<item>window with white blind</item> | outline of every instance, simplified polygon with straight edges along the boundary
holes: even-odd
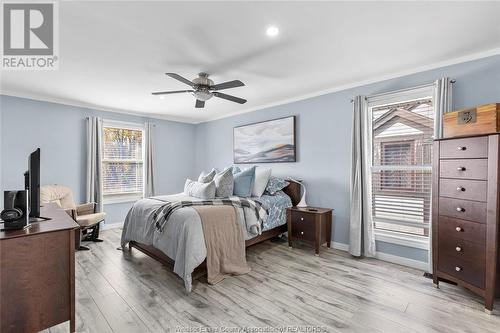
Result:
[[[113,121],[104,121],[102,137],[103,143],[102,166],[103,192],[104,203],[108,203],[135,200],[143,197],[144,189],[144,128],[142,124],[125,123]]]
[[[434,132],[434,110],[432,96],[432,91],[429,87],[387,95],[368,101],[368,108],[370,123],[370,138],[369,142],[372,149],[371,154],[370,176],[371,192],[371,212],[376,234],[379,240],[390,241],[395,238],[402,239],[418,239],[424,244],[423,249],[428,246],[429,227],[431,222],[432,156],[432,147]]]

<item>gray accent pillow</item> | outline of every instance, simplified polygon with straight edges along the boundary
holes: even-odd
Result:
[[[215,187],[216,185],[216,197],[221,198],[229,197],[233,195],[233,190],[234,182],[233,178],[232,167],[231,167],[219,173],[216,173],[214,177]]]
[[[271,176],[266,187],[265,193],[266,192],[272,195],[286,187],[290,184],[289,182],[281,178],[277,177]]]
[[[256,167],[254,166],[250,168],[242,171],[234,175],[234,195],[242,197],[251,197],[255,179],[255,171]]]
[[[184,190],[184,194],[201,199],[210,200],[215,198],[216,188],[214,180],[208,183],[203,183],[199,182],[189,179],[187,179],[185,183]]]
[[[215,169],[211,169],[213,170],[206,174],[203,170],[198,178],[198,182],[203,183],[208,183],[212,181],[213,181],[214,177],[216,173],[216,171]]]

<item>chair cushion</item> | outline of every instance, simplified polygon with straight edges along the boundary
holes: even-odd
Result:
[[[77,216],[76,221],[79,225],[83,227],[87,227],[92,226],[104,220],[106,215],[105,213],[101,212],[99,213],[89,214],[87,215]]]
[[[65,209],[71,209],[75,208],[75,205],[73,197],[72,190],[68,187],[60,185],[45,185],[40,187],[40,199],[41,203],[50,203],[55,202],[61,207]]]

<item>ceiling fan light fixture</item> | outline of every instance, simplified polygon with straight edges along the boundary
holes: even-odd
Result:
[[[213,94],[207,91],[197,90],[199,91],[195,91],[193,94],[196,98],[197,99],[202,101],[206,101],[213,97]]]
[[[266,33],[267,36],[273,38],[271,37],[275,37],[279,34],[279,30],[277,26],[272,25],[267,28]]]

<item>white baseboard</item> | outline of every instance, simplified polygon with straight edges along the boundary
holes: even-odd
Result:
[[[424,271],[428,271],[429,267],[428,263],[416,260],[394,255],[389,254],[380,252],[377,252],[375,257],[376,259],[396,264],[413,268]],[[349,248],[349,245],[344,243],[335,242],[331,241],[331,247],[335,249],[348,252]]]
[[[116,228],[120,228],[123,227],[123,222],[119,222],[117,223],[105,223],[101,225],[101,230],[108,230]]]
[[[349,245],[344,243],[336,242],[332,241],[331,244],[331,246],[332,248],[347,252],[349,249]]]
[[[400,265],[405,266],[424,271],[428,271],[429,269],[429,263],[420,261],[399,256],[388,254],[387,253],[377,252],[375,258],[376,258],[380,260],[389,262]]]

